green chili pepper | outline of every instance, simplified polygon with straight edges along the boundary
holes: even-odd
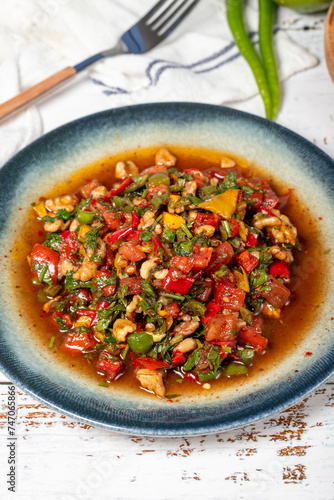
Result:
[[[203,382],[215,379],[217,376],[217,370],[210,370],[209,372],[205,373],[198,372],[196,371],[197,374],[200,382]]]
[[[131,193],[143,187],[149,177],[149,174],[144,174],[146,175],[138,176],[132,176],[132,182],[129,186],[124,189],[123,193]]]
[[[147,187],[163,185],[169,186],[170,184],[170,178],[166,173],[162,172],[157,172],[149,177],[146,183]]]
[[[154,343],[153,344],[152,336],[144,332],[135,332],[127,336],[127,342],[131,350],[137,354],[145,354],[152,348]]]
[[[225,372],[225,374],[227,377],[239,375],[243,375],[247,373],[248,372],[248,368],[243,364],[236,362],[232,362],[227,365]]]
[[[186,225],[187,224],[183,224],[182,223],[181,228],[190,240],[191,238],[192,240],[193,236],[190,231]]]
[[[256,81],[265,106],[266,116],[268,119],[272,119],[272,105],[270,91],[265,71],[262,63],[246,32],[243,20],[242,9],[242,0],[226,0],[226,10],[227,18],[232,34],[241,54],[246,60],[251,68]]]
[[[95,214],[92,212],[84,211],[80,211],[77,216],[78,222],[79,220],[80,225],[88,225],[92,223],[93,219]]]
[[[267,0],[259,0],[259,44],[265,71],[271,95],[272,107],[271,119],[275,119],[279,107],[280,95],[280,89],[276,63],[273,49],[272,38],[272,31],[274,10],[274,6],[272,2]]]

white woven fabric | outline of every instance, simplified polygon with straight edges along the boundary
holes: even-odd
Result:
[[[93,99],[97,92],[105,95],[104,106],[108,108],[131,104],[165,101],[188,101],[224,104],[245,100],[257,94],[258,90],[250,68],[237,51],[227,24],[223,0],[202,0],[195,10],[165,42],[150,52],[141,56],[125,55],[107,59],[91,67],[86,74],[93,91],[82,95],[83,110],[88,99]],[[120,35],[138,20],[154,4],[156,0],[95,0],[2,0],[0,4],[0,102],[4,101],[67,65],[73,65],[101,50],[113,46]],[[37,108],[33,107],[24,113],[0,126],[0,165],[4,164],[14,153],[42,134],[42,123]],[[317,64],[317,58],[291,41],[283,31],[277,30],[275,41],[280,79],[285,79]],[[257,12],[250,5],[244,14],[253,41],[257,47]],[[68,110],[65,121],[72,117]],[[58,94],[52,99],[62,99]],[[264,112],[259,107],[259,115]]]

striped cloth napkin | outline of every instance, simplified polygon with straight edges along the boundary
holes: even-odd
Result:
[[[104,109],[133,104],[164,101],[185,101],[202,102],[221,105],[245,100],[257,94],[258,90],[250,69],[238,52],[227,24],[223,0],[202,0],[192,13],[168,39],[149,53],[140,56],[122,55],[99,62],[88,70],[85,77],[91,85],[82,95],[81,116],[91,111],[93,99],[102,93]],[[90,0],[2,0],[0,4],[0,103],[66,66],[75,64],[98,51],[113,46],[120,35],[138,20],[154,4],[156,0],[142,0],[138,3],[131,0],[101,0],[94,2]],[[19,150],[44,132],[38,107],[33,107],[24,113],[0,126],[0,166]],[[275,34],[275,45],[278,61],[280,80],[318,64],[315,57],[289,39],[285,32],[278,29]],[[253,43],[257,46],[258,40],[257,26],[258,14],[250,1],[246,10],[245,15]],[[78,117],[77,110],[68,109],[65,120]],[[260,102],[258,113],[262,114],[263,110]],[[62,99],[57,94],[51,99]]]

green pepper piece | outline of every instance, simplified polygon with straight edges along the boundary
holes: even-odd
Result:
[[[243,364],[236,362],[232,362],[226,367],[225,374],[228,377],[234,376],[247,374],[246,373],[248,372],[248,368]]]
[[[205,315],[206,311],[206,305],[194,299],[188,299],[183,306],[183,311],[187,313],[192,315],[201,317]]]
[[[132,181],[133,181],[129,186],[124,189],[123,193],[131,193],[143,187],[149,177],[149,174],[144,174],[146,175],[138,176],[132,176]]]
[[[144,332],[134,332],[127,337],[127,342],[131,350],[137,354],[145,354],[153,347],[154,343],[152,339],[152,336]]]
[[[149,177],[146,183],[147,187],[163,185],[170,186],[170,178],[166,173],[162,172],[157,172]]]
[[[78,222],[79,220],[80,225],[88,225],[92,223],[93,219],[95,214],[92,212],[84,211],[80,211],[77,216]]]
[[[42,290],[39,290],[37,297],[39,303],[45,304],[49,299],[46,294],[44,290],[45,289],[40,289]]]
[[[206,373],[196,372],[198,376],[200,382],[203,382],[215,379],[217,376],[217,370],[210,370],[210,371]]]

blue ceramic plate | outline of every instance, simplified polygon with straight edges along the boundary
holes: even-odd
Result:
[[[334,367],[334,331],[331,319],[333,315],[334,279],[333,253],[328,255],[328,274],[324,281],[325,299],[318,309],[315,322],[310,326],[303,339],[289,355],[263,372],[242,379],[237,392],[234,385],[218,392],[201,390],[199,395],[188,396],[172,404],[152,397],[143,391],[136,393],[101,387],[64,363],[56,363],[54,355],[43,343],[38,343],[28,314],[20,314],[20,305],[11,263],[20,258],[13,250],[18,239],[22,238],[22,216],[34,200],[82,166],[99,159],[125,150],[154,145],[191,145],[231,152],[261,165],[297,189],[316,217],[322,217],[324,249],[333,248],[334,192],[334,176],[333,161],[315,146],[292,132],[264,119],[222,107],[187,103],[167,103],[136,106],[107,111],[86,117],[63,126],[39,139],[19,153],[0,170],[0,213],[1,267],[0,288],[1,328],[0,347],[1,369],[21,388],[50,407],[83,422],[121,432],[159,436],[193,435],[218,432],[252,423],[287,408],[312,391],[332,374]],[[305,351],[313,351],[313,356],[305,357]]]

